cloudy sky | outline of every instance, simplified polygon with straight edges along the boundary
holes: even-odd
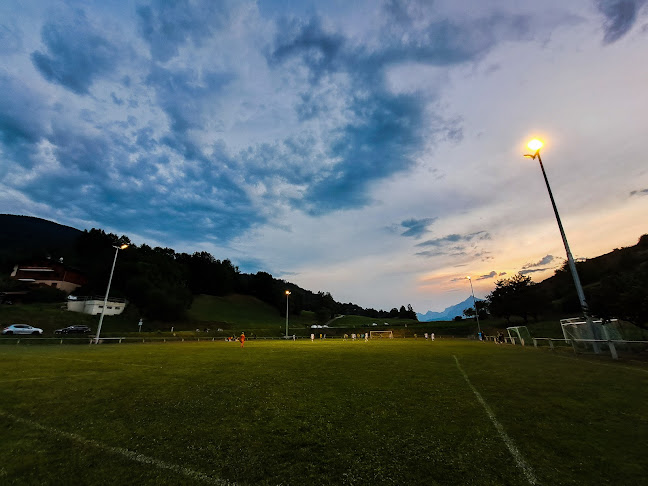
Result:
[[[472,275],[477,297],[487,295],[497,279],[522,272],[542,281],[563,263],[565,253],[538,163],[522,156],[531,136],[544,138],[543,159],[575,258],[588,258],[634,243],[648,230],[648,165],[645,158],[648,123],[648,2],[642,0],[339,1],[152,0],[76,1],[3,0],[0,4],[0,212],[38,216],[82,229],[97,227],[130,237],[134,241],[189,252],[207,250],[218,258],[229,258],[245,272],[264,270],[309,289],[330,291],[336,300],[385,309],[411,303],[417,311],[440,310],[471,294],[465,275]]]

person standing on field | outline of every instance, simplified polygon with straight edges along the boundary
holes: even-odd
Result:
[[[310,337],[312,342],[313,342],[315,337],[314,333],[311,333]]]
[[[246,338],[244,333],[243,331],[239,339],[240,341],[240,347],[242,348],[244,347],[244,343]]]

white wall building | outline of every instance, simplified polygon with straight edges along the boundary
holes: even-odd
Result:
[[[67,305],[67,311],[80,312],[93,315],[101,314],[104,304],[104,298],[93,296],[88,297],[80,297],[68,298]],[[122,313],[127,305],[126,299],[110,298],[109,299],[106,304],[104,315],[117,315]]]

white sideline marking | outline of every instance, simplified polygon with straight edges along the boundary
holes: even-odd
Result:
[[[531,469],[526,463],[524,459],[510,437],[506,433],[503,427],[496,418],[493,412],[480,394],[471,383],[467,375],[460,365],[457,357],[453,355],[457,367],[463,376],[468,385],[484,408],[490,419],[512,455],[517,465],[522,471],[524,475],[530,484],[534,485],[538,484],[536,479]]]
[[[169,463],[120,447],[114,447],[106,445],[94,440],[84,438],[76,434],[63,431],[43,425],[33,421],[18,417],[0,410],[0,416],[9,418],[15,421],[46,432],[78,442],[85,445],[89,445],[102,450],[108,452],[122,456],[139,463],[152,465],[160,469],[166,469],[185,476],[191,479],[198,480],[212,484],[223,486],[236,486],[236,483],[232,483],[226,480],[211,477],[203,473],[178,465]]]

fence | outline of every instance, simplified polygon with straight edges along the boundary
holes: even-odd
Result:
[[[627,351],[631,353],[640,353],[648,350],[648,341],[640,340],[630,340],[610,339],[606,340],[602,339],[566,339],[544,338],[533,338],[533,343],[536,348],[544,342],[548,344],[551,350],[555,350],[555,346],[563,344],[570,345],[576,354],[590,351],[590,344],[593,352],[599,353],[599,347],[594,345],[607,345],[609,351],[612,358],[616,360],[619,359],[619,353],[617,347],[620,347],[622,351]]]
[[[217,341],[221,342],[227,339],[223,337],[197,336],[173,337],[100,337],[99,344],[145,343],[184,342],[213,342]],[[48,337],[18,336],[2,336],[0,339],[0,344],[57,344],[61,345],[66,344],[95,344],[96,338],[91,336],[77,337],[54,338]],[[247,337],[245,341],[270,340],[293,340],[293,336],[269,337]],[[310,337],[302,336],[295,336],[295,340],[301,340],[310,339]],[[342,337],[333,337],[329,336],[325,339],[342,339]]]

